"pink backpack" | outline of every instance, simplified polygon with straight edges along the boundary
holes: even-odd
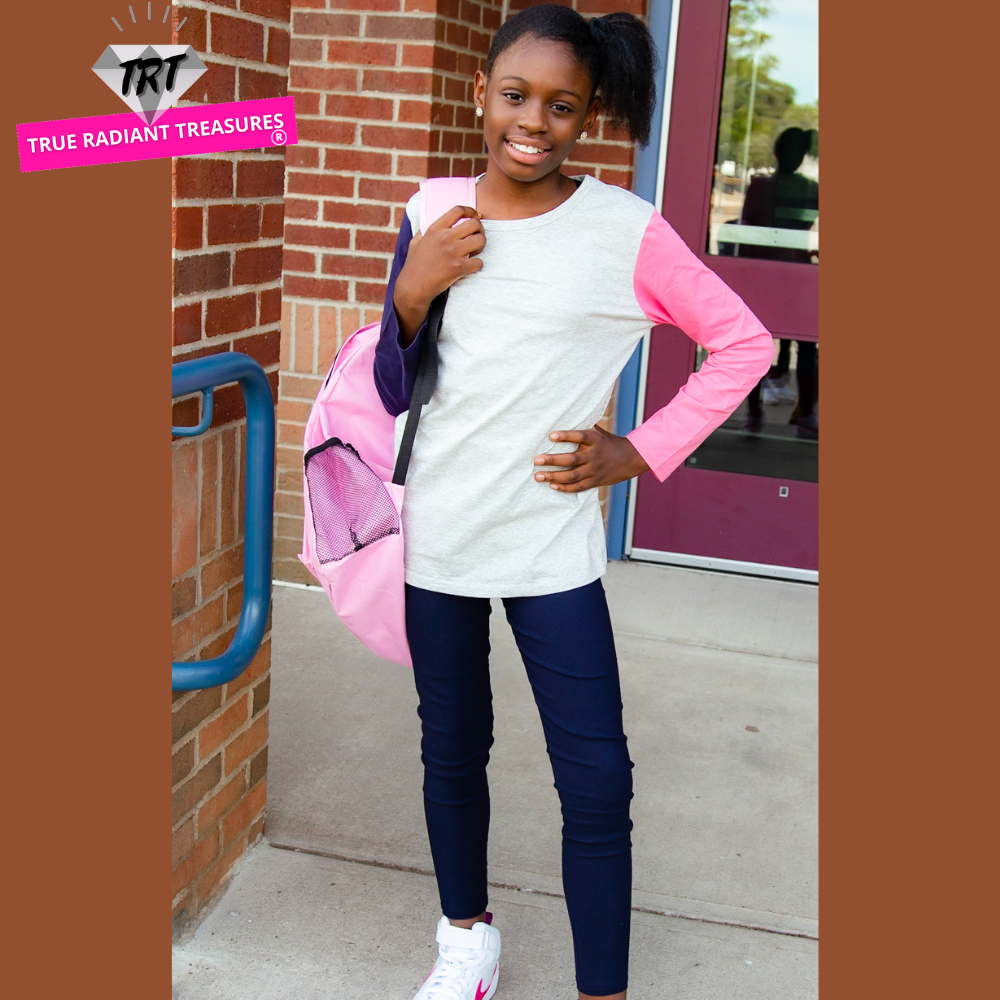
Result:
[[[381,327],[375,323],[359,329],[345,341],[312,407],[305,430],[303,475],[305,512],[301,560],[322,585],[341,621],[378,656],[412,667],[405,625],[404,588],[404,547],[401,516],[406,469],[421,406],[429,400],[436,381],[436,339],[447,293],[441,294],[432,306],[426,343],[399,456],[394,462],[394,418],[385,411],[374,382],[374,360]],[[420,219],[422,231],[456,204],[475,207],[475,178],[438,178],[420,182]]]

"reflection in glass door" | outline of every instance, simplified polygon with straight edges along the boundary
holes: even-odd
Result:
[[[818,0],[743,0],[730,4],[707,240],[707,253],[818,264],[819,167],[818,56]]]
[[[813,341],[782,339],[777,342],[776,358],[769,375],[756,386],[731,417],[706,440],[687,460],[686,467],[818,483],[818,344]],[[707,352],[698,346],[695,365],[697,371],[707,356]]]
[[[730,3],[706,246],[708,255],[764,259],[818,265],[819,169],[818,56],[818,0],[739,0]],[[687,460],[688,467],[818,482],[818,343],[780,337],[771,371],[730,419]],[[697,371],[708,354],[699,347],[695,365]]]

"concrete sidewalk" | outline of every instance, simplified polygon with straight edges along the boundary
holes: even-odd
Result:
[[[801,1000],[817,995],[816,938],[817,589],[811,586],[631,563],[613,564],[605,578],[621,662],[626,727],[635,768],[632,998]],[[421,808],[416,701],[409,672],[372,656],[341,627],[321,593],[279,587],[275,589],[267,844],[252,852],[213,911],[175,951],[175,997],[190,1000],[356,997],[409,1000],[432,962],[437,903]],[[490,771],[494,821],[491,837],[492,906],[504,936],[504,972],[498,996],[510,1000],[574,997],[571,947],[559,876],[559,811],[535,706],[500,606],[493,613],[493,682],[497,725]]]

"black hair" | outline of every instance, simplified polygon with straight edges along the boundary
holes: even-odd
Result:
[[[560,42],[569,46],[579,62],[589,73],[592,83],[591,97],[600,94],[606,120],[627,128],[629,136],[643,146],[648,144],[655,103],[655,74],[657,55],[654,42],[642,20],[628,13],[617,12],[587,20],[573,9],[556,4],[541,4],[524,9],[507,20],[497,31],[492,41],[486,61],[486,76],[490,74],[497,58],[504,50],[526,35]]]
[[[774,153],[778,163],[779,172],[786,173],[795,173],[801,165],[805,157],[809,153],[813,143],[813,136],[811,132],[794,126],[782,131],[775,140],[774,147]]]

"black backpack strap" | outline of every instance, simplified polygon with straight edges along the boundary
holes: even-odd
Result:
[[[392,484],[404,486],[422,406],[430,401],[437,383],[438,367],[438,338],[448,295],[447,289],[434,299],[428,312],[427,327],[408,414],[392,478]]]

